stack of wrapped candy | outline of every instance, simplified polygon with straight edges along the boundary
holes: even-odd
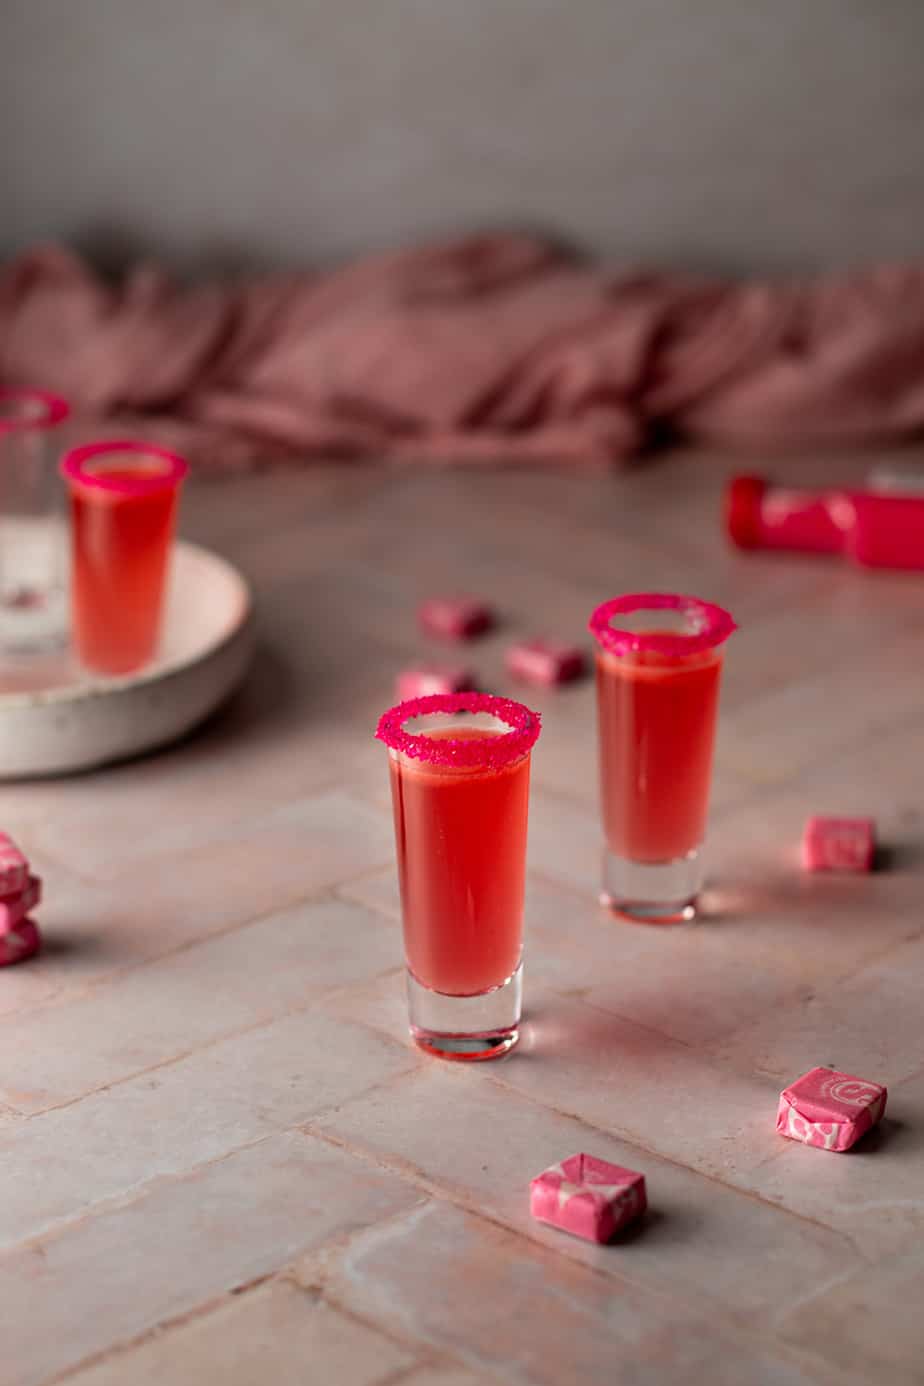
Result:
[[[0,831],[0,967],[18,963],[34,955],[42,945],[38,926],[30,916],[41,900],[41,879],[31,873],[27,859],[8,835]]]

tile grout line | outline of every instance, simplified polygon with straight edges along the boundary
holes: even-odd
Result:
[[[395,1336],[372,1320],[366,1319],[350,1308],[330,1301],[321,1290],[307,1285],[293,1274],[293,1263],[287,1263],[278,1269],[234,1286],[176,1315],[169,1316],[140,1333],[116,1342],[72,1364],[40,1382],[37,1386],[54,1386],[88,1370],[124,1359],[153,1340],[169,1338],[190,1325],[216,1315],[239,1299],[258,1289],[286,1285],[314,1305],[326,1304],[337,1313],[405,1351],[419,1352],[426,1347]],[[375,1386],[387,1386],[387,1381],[394,1380],[396,1386],[402,1375],[410,1375],[429,1365],[432,1355],[428,1350],[407,1367],[399,1368],[384,1381],[376,1381]],[[335,1244],[333,1239],[316,1250],[321,1255]]]
[[[513,1092],[533,1106],[570,1121],[605,1138],[614,1139],[643,1156],[650,1156],[696,1178],[701,1178],[736,1196],[743,1196],[774,1213],[782,1213],[844,1242],[869,1266],[876,1264],[857,1248],[852,1238],[840,1228],[834,1228],[763,1197],[757,1193],[685,1164],[675,1158],[639,1144],[633,1137],[602,1129],[574,1113],[552,1106],[538,1099],[503,1085],[501,1080],[491,1075],[487,1080],[501,1087],[505,1093]],[[377,1168],[396,1174],[423,1188],[433,1197],[444,1198],[503,1227],[517,1235],[524,1236],[520,1229],[514,1229],[462,1195],[453,1193],[446,1184],[434,1181],[417,1165],[401,1156],[387,1157],[314,1124],[332,1114],[327,1112],[324,1117],[313,1118],[299,1127],[303,1132],[321,1139]],[[387,1086],[397,1086],[415,1075],[411,1073],[393,1076]],[[341,1105],[349,1108],[352,1100]]]
[[[0,1261],[50,1242],[56,1242],[77,1228],[103,1217],[130,1209],[144,1202],[158,1190],[190,1183],[212,1169],[239,1155],[272,1141],[290,1136],[319,1138],[317,1133],[309,1128],[309,1122],[297,1122],[287,1126],[278,1126],[228,1149],[192,1164],[183,1170],[157,1174],[146,1180],[130,1185],[121,1192],[86,1206],[73,1216],[60,1218],[29,1236],[0,1247]],[[310,1121],[318,1121],[334,1114],[348,1103],[342,1102],[325,1107],[311,1117]],[[380,1088],[383,1084],[374,1082],[354,1096],[359,1099]],[[392,1076],[392,1082],[402,1077],[408,1077],[413,1069]]]
[[[127,976],[133,976],[149,968],[179,957],[219,940],[226,939],[249,928],[268,922],[277,916],[299,908],[332,903],[348,904],[372,913],[379,913],[373,907],[360,901],[342,897],[339,893],[341,887],[350,883],[346,881],[330,883],[313,892],[298,897],[249,918],[183,941],[164,951],[125,965],[86,983],[82,987],[71,992],[63,992],[59,989],[36,1004],[0,1013],[0,1034],[5,1025],[17,1023],[26,1013],[30,1018],[47,1010],[91,998]]]
[[[159,1174],[139,1185],[131,1186],[121,1194],[88,1206],[72,1217],[62,1219],[35,1233],[0,1249],[0,1261],[60,1240],[73,1231],[100,1218],[124,1211],[144,1202],[159,1188],[187,1183],[198,1177],[205,1171],[218,1166],[237,1155],[256,1148],[270,1140],[293,1133],[296,1128],[268,1132],[176,1174]]]
[[[85,1100],[119,1088],[129,1083],[174,1066],[236,1039],[250,1035],[293,1017],[307,1014],[312,1008],[340,998],[359,988],[384,979],[398,969],[388,968],[359,983],[349,983],[317,993],[302,1004],[291,1004],[275,1014],[217,1036],[205,1042],[90,1089],[68,1100],[32,1112],[10,1109],[12,1114],[24,1122],[30,1122],[51,1113],[63,1111],[77,1106]],[[377,1035],[396,1042],[382,1031],[370,1026],[363,1026]],[[345,1021],[341,1023],[359,1025],[359,1020]],[[0,1130],[0,1149],[5,1144]]]
[[[746,1197],[774,1212],[780,1212],[843,1240],[869,1265],[874,1264],[856,1244],[851,1236],[839,1228],[833,1228],[812,1218],[765,1198],[756,1192],[724,1179],[717,1175],[686,1164],[675,1157],[639,1143],[636,1137],[598,1127],[575,1113],[553,1106],[532,1095],[512,1087],[499,1075],[489,1074],[485,1078],[506,1092],[513,1092],[533,1105],[569,1119],[629,1146],[644,1156],[651,1156],[685,1172],[704,1179],[733,1194]]]
[[[430,1183],[409,1161],[390,1161],[375,1153],[324,1131],[310,1130],[306,1126],[305,1132],[360,1160],[372,1168],[396,1175],[427,1193],[428,1201],[415,1207],[437,1206],[446,1203],[463,1213],[491,1226],[520,1243],[551,1255],[568,1257],[569,1262],[610,1286],[616,1281],[627,1288],[642,1292],[663,1303],[673,1303],[676,1295],[645,1278],[639,1279],[621,1270],[612,1270],[570,1257],[564,1248],[550,1247],[538,1237],[531,1237],[526,1230],[512,1226],[497,1215],[478,1205],[473,1205],[462,1195],[443,1185]],[[740,1345],[769,1344],[777,1351],[783,1350],[793,1361],[799,1361],[802,1350],[779,1336],[774,1329],[757,1327],[749,1328],[737,1315],[730,1315],[722,1321],[725,1333]],[[703,1297],[690,1289],[688,1304],[707,1315],[722,1303],[708,1296]],[[358,1229],[345,1237],[345,1246],[351,1245],[371,1229]],[[815,1361],[830,1371],[831,1364],[810,1354],[804,1354],[802,1361]],[[400,1221],[409,1214],[407,1209],[384,1221],[382,1226]],[[321,1293],[339,1307],[338,1299],[323,1285]],[[856,1266],[851,1266],[835,1279],[856,1274]],[[801,1300],[787,1311],[800,1307]],[[827,1234],[833,1230],[820,1225]],[[444,1350],[442,1344],[435,1344],[438,1350]]]
[[[104,1361],[124,1356],[146,1342],[180,1329],[187,1324],[215,1313],[247,1293],[273,1283],[285,1283],[296,1289],[310,1301],[329,1303],[339,1313],[365,1326],[394,1344],[409,1351],[416,1350],[414,1344],[329,1298],[321,1286],[309,1284],[297,1275],[297,1260],[307,1256],[318,1258],[337,1251],[366,1228],[331,1235],[318,1246],[297,1255],[296,1261],[285,1261],[275,1269],[232,1286],[176,1315],[170,1315],[137,1334],[81,1359],[42,1381],[41,1386],[52,1386]],[[218,1164],[245,1149],[251,1149],[277,1136],[305,1134],[295,1126],[268,1135],[197,1167],[196,1171]],[[425,1200],[375,1221],[371,1226],[380,1227],[398,1220],[414,1208],[424,1206]],[[173,1179],[165,1177],[150,1183],[183,1182],[183,1177]],[[18,1244],[18,1248],[31,1246],[33,1238]]]

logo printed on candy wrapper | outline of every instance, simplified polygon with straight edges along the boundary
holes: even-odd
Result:
[[[821,1084],[821,1091],[823,1095],[843,1104],[860,1108],[870,1106],[881,1097],[881,1089],[876,1085],[853,1078],[834,1078]]]
[[[781,1094],[777,1118],[777,1129],[783,1134],[808,1145],[839,1152],[848,1150],[882,1118],[886,1108],[887,1089],[879,1084],[830,1069],[816,1068],[804,1074]]]

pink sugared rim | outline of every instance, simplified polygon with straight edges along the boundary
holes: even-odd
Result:
[[[41,411],[32,414],[8,415],[0,413],[0,434],[15,432],[44,430],[57,426],[69,416],[70,408],[65,399],[46,391],[28,387],[0,387],[0,406],[9,402],[38,405]]]
[[[522,704],[506,698],[475,692],[461,692],[452,694],[434,694],[404,701],[385,712],[377,725],[376,736],[391,749],[427,763],[446,767],[467,768],[487,767],[500,769],[520,759],[530,751],[540,732],[541,717]],[[491,738],[465,740],[447,737],[436,740],[425,733],[413,734],[404,731],[404,723],[415,717],[437,713],[455,714],[461,712],[488,713],[505,723],[511,730]]]
[[[178,486],[188,474],[188,464],[178,455],[161,447],[137,440],[108,440],[87,444],[69,451],[60,462],[60,473],[69,483],[129,496],[147,495]],[[94,471],[90,465],[110,454],[127,454],[154,458],[164,464],[164,470],[154,475],[139,475],[135,477],[113,477],[104,470]]]
[[[728,611],[716,605],[691,596],[659,593],[641,593],[621,595],[598,606],[591,616],[588,628],[604,651],[617,655],[648,651],[670,657],[681,657],[705,651],[721,644],[738,628]],[[612,624],[614,617],[648,609],[680,611],[692,621],[694,628],[688,634],[668,631],[638,632],[622,629]]]

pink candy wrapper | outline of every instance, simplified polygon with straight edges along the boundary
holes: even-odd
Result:
[[[808,871],[835,870],[866,872],[872,870],[875,850],[875,822],[868,818],[830,818],[817,816],[809,819],[805,828],[802,846],[803,865]]]
[[[576,646],[543,639],[519,643],[511,647],[507,654],[506,661],[509,671],[518,678],[531,683],[548,686],[563,684],[579,677],[585,672],[586,662],[583,650]]]
[[[41,901],[41,881],[39,877],[30,874],[23,890],[0,898],[0,936],[15,928]]]
[[[593,1242],[606,1243],[621,1229],[643,1213],[647,1206],[644,1175],[579,1152],[531,1180],[531,1213],[533,1217]]]
[[[421,627],[428,633],[445,639],[464,640],[488,630],[494,623],[494,614],[490,606],[478,598],[462,596],[457,597],[433,598],[424,602],[419,609],[418,616]]]
[[[0,897],[13,894],[25,888],[28,876],[28,863],[26,858],[8,835],[0,831]]]
[[[782,1092],[777,1117],[776,1129],[782,1135],[809,1145],[836,1152],[846,1151],[880,1120],[886,1110],[887,1090],[884,1086],[825,1068],[815,1068],[802,1076]]]
[[[401,702],[434,694],[446,694],[474,689],[476,680],[470,670],[459,666],[422,665],[402,671],[398,676],[396,683],[397,696]]]
[[[41,937],[37,924],[30,919],[25,919],[13,929],[0,936],[0,967],[10,966],[23,961],[37,953],[41,945]]]

